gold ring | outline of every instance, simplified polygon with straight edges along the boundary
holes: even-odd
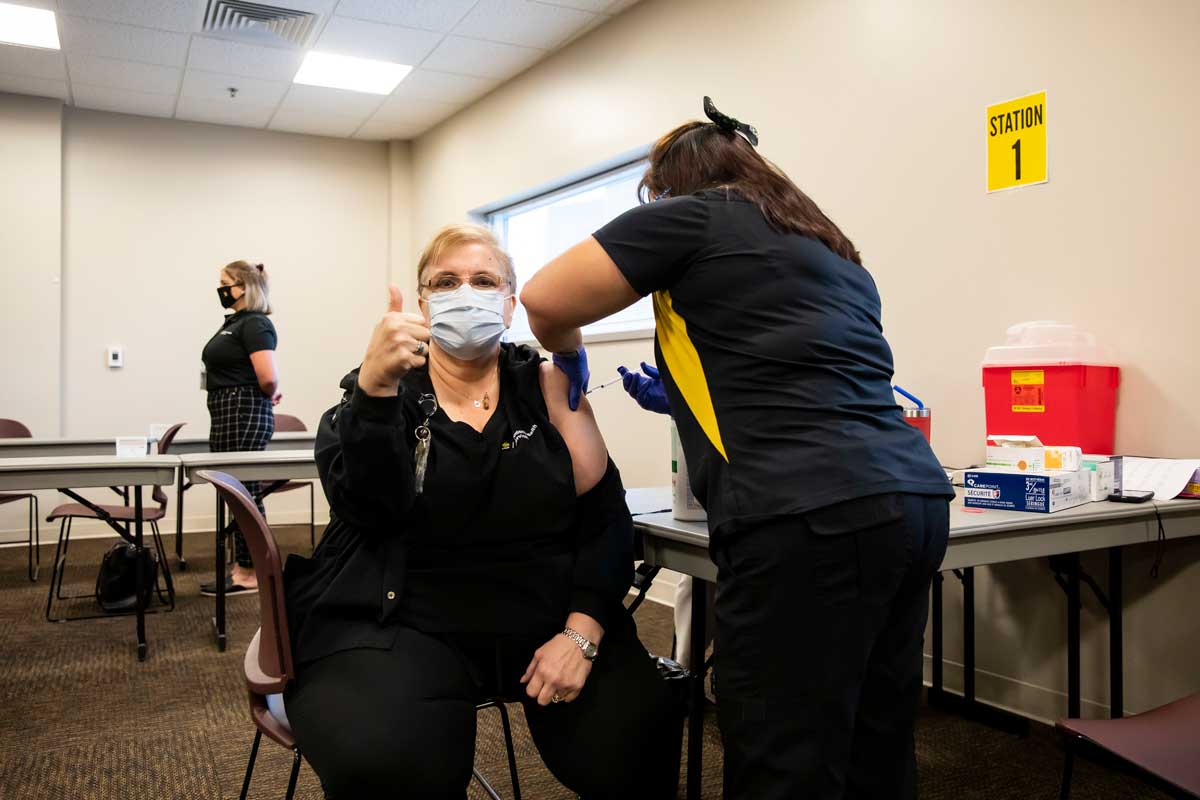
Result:
[[[564,698],[557,694],[552,696],[551,701],[553,703],[562,703]]]

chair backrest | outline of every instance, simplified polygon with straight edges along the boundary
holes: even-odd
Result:
[[[252,673],[251,665],[246,665],[247,685],[251,690],[263,695],[281,692],[295,674],[288,629],[281,557],[273,534],[242,483],[228,474],[211,470],[197,472],[198,477],[212,484],[220,496],[229,506],[250,551],[259,588],[260,626],[258,673]]]
[[[186,423],[181,422],[173,425],[166,430],[160,437],[157,444],[157,452],[161,455],[168,454],[169,449],[173,440],[180,430]]]
[[[160,437],[157,443],[157,451],[159,455],[167,454],[173,440],[179,431],[186,423],[177,423],[166,430]],[[162,490],[161,486],[154,486],[152,493],[152,498],[165,512],[168,502],[168,497]]]
[[[10,419],[0,419],[0,438],[32,438],[32,433],[24,424],[16,420]]]
[[[304,423],[297,417],[286,414],[275,414],[275,432],[304,432],[308,430]]]

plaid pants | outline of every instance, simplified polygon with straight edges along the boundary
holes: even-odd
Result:
[[[210,452],[263,451],[274,433],[275,423],[271,399],[262,394],[257,385],[208,390],[207,405],[211,420],[209,442]],[[235,521],[232,522],[236,564],[249,568],[253,565],[247,545]],[[246,482],[246,489],[256,497],[260,490],[260,482]],[[265,516],[265,510],[261,500],[255,500],[259,511]]]

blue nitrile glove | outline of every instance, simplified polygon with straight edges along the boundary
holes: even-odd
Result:
[[[642,361],[641,368],[645,375],[629,371],[623,366],[618,367],[618,372],[622,377],[623,388],[642,408],[658,413],[670,415],[670,409],[663,383],[658,370]]]
[[[590,376],[585,349],[581,346],[575,353],[554,353],[552,357],[552,363],[567,376],[569,381],[568,402],[571,411],[577,411],[580,399],[587,391]]]

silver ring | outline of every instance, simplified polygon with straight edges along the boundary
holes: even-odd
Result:
[[[552,696],[551,701],[553,703],[562,703],[564,698],[557,694]]]
[[[426,348],[426,344],[422,341],[418,341],[416,349],[415,354],[419,356],[424,355]]]

